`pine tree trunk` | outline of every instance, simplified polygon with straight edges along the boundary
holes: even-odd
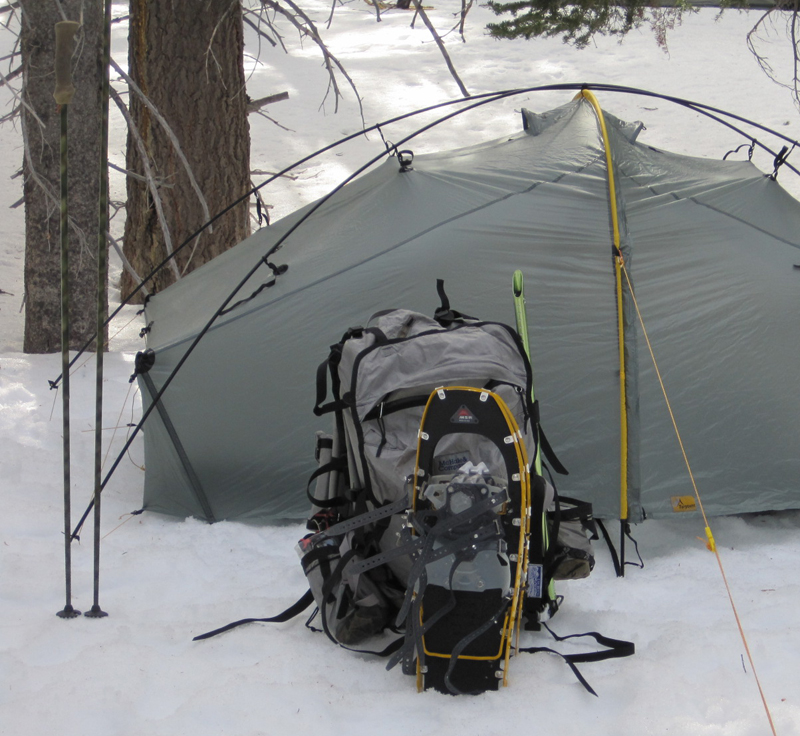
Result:
[[[22,0],[21,46],[24,69],[23,98],[36,114],[22,107],[22,123],[28,150],[23,162],[25,207],[25,323],[23,349],[30,353],[57,352],[61,344],[60,298],[59,182],[60,178],[60,135],[59,112],[53,97],[54,77],[55,23],[63,19],[55,0]],[[80,0],[61,0],[67,19],[78,20],[83,9],[83,24],[76,37],[76,52],[73,58],[73,77],[76,93],[69,107],[69,214],[74,226],[70,228],[70,347],[81,348],[94,333],[96,325],[96,263],[100,153],[101,42],[103,14],[103,2],[85,3]]]
[[[240,3],[230,0],[171,0],[130,0],[129,63],[131,77],[173,129],[213,216],[249,189],[249,159],[250,147],[243,65],[243,31]],[[177,247],[208,220],[170,138],[150,110],[134,92],[130,92],[130,108],[156,180],[173,246]],[[135,271],[144,279],[168,254],[158,215],[146,183],[129,176],[124,250]],[[249,235],[248,205],[246,201],[215,223],[212,235],[207,231],[175,257],[176,268],[167,265],[147,286],[150,293],[160,291],[175,280],[175,272],[188,273]],[[135,138],[129,133],[127,167],[136,174],[145,175]],[[122,279],[122,295],[127,295],[136,284],[126,272]]]

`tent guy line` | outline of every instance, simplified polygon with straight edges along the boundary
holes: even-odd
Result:
[[[686,467],[697,503],[703,518],[707,540],[707,548],[714,554],[743,646],[752,670],[761,701],[773,735],[778,736],[772,715],[738,610],[732,590],[730,586],[718,545],[716,544],[700,493],[673,410],[647,329],[635,293],[631,279],[623,259],[620,259],[620,267],[626,279],[652,362]]]

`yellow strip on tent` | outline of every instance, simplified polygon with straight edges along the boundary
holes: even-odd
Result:
[[[591,104],[598,118],[605,151],[609,196],[609,207],[611,216],[615,257],[615,264],[618,328],[620,377],[620,422],[621,444],[620,495],[620,520],[628,520],[628,476],[627,472],[628,448],[628,431],[626,397],[626,380],[624,350],[625,341],[623,315],[622,282],[622,258],[620,250],[620,236],[615,179],[614,180],[613,163],[607,129],[602,110],[596,98],[591,91],[584,89],[576,96],[586,100]]]

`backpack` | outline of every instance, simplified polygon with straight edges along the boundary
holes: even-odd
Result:
[[[537,630],[557,612],[561,599],[555,592],[554,580],[587,577],[595,564],[590,541],[597,538],[590,504],[559,497],[554,484],[535,471],[539,452],[557,471],[565,472],[540,430],[538,403],[532,400],[532,369],[522,340],[514,328],[498,322],[481,321],[452,310],[439,280],[438,288],[442,303],[433,318],[401,308],[378,312],[362,327],[349,328],[317,369],[315,415],[332,417],[332,431],[316,433],[315,452],[317,466],[306,486],[311,509],[307,534],[296,547],[311,591],[288,611],[270,619],[245,619],[201,638],[250,620],[282,621],[313,602],[317,607],[307,626],[317,621],[331,641],[346,648],[389,657],[388,669],[400,664],[403,672],[416,677],[418,688],[453,694],[478,694],[506,684],[511,655],[523,651],[553,651],[545,648],[520,649],[519,629]],[[607,651],[564,657],[588,690],[574,662],[633,654],[633,644],[591,634]],[[381,651],[361,647],[388,630],[396,635]]]

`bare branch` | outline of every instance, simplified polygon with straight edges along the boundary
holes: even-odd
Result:
[[[262,38],[275,47],[277,46],[277,42],[273,38],[263,31],[259,24],[255,23],[248,18],[247,15],[254,14],[252,10],[243,10],[243,22],[252,28],[256,33],[259,39],[259,45]]]
[[[797,34],[798,12],[798,0],[794,0],[794,8],[789,21],[790,27],[790,34],[792,42],[793,56],[793,94],[796,104],[800,102],[800,96],[798,88],[798,41]]]
[[[149,295],[147,288],[143,285],[143,281],[137,273],[124,254],[123,249],[115,238],[107,231],[106,236],[108,241],[112,246],[120,258],[124,269],[129,273],[140,288],[145,297]]]
[[[258,13],[251,11],[253,15],[257,16],[258,20],[258,24],[264,23],[269,30],[273,33],[277,42],[285,53],[289,53],[283,38],[283,36],[278,28],[275,24],[274,19],[277,14],[273,11],[271,18],[268,10],[262,1]]]
[[[9,89],[17,104],[12,116],[16,115],[16,111],[20,106],[25,108],[37,122],[42,129],[46,127],[45,125],[34,109],[27,103],[22,95],[16,90],[12,86],[8,85]],[[0,72],[0,86],[7,85],[8,81],[8,78]],[[25,75],[25,70],[23,70],[23,79]],[[25,84],[23,80],[23,86]]]
[[[462,5],[460,15],[458,29],[459,27],[459,34],[464,42],[466,42],[465,33],[465,24],[467,16],[473,5],[473,0],[462,0]]]
[[[7,75],[3,75],[0,72],[0,87],[5,86],[11,81],[22,74],[22,65],[13,70]]]
[[[0,117],[0,124],[2,124],[10,121],[19,115],[21,110],[21,105],[16,105],[10,112]]]
[[[296,132],[291,129],[283,125],[279,122],[265,113],[263,110],[258,110],[254,113],[260,116],[272,123],[283,130],[287,132]]]
[[[337,0],[332,0],[330,13],[328,19],[326,23],[326,29],[330,29],[334,14],[336,6]]]
[[[60,210],[60,196],[50,186],[48,182],[40,177],[33,159],[31,145],[27,135],[28,127],[23,120],[21,127],[23,138],[23,154],[27,167],[27,174],[38,188],[43,192],[48,207],[47,220]],[[81,254],[88,252],[85,232],[76,223],[70,215],[67,222],[76,236]],[[21,111],[23,117],[30,106],[25,104]],[[41,126],[41,120],[34,115]]]
[[[147,178],[135,172],[128,170],[113,163],[110,160],[107,165],[112,169],[124,174],[128,177],[132,178],[143,183],[147,183]],[[159,186],[168,186],[163,182],[159,182]]]
[[[250,113],[257,112],[264,106],[277,102],[289,99],[289,93],[286,91],[278,93],[254,100],[249,100],[247,104],[247,112]]]
[[[212,48],[216,34],[225,18],[231,10],[239,4],[239,0],[232,0],[225,12],[220,17],[211,35],[206,52],[206,60],[210,56],[213,60],[218,70],[220,81],[224,89],[227,89],[224,80],[221,67]],[[206,70],[207,82],[210,82],[207,71]],[[208,62],[206,62],[206,69],[208,65]]]
[[[469,93],[459,76],[442,41],[419,0],[412,0],[416,11],[428,29],[437,45],[452,76],[456,82],[461,92],[464,97],[469,97]]]
[[[366,0],[366,2],[370,3],[374,6],[376,13],[376,22],[380,23],[382,20],[381,15],[380,0]]]
[[[171,235],[163,210],[163,205],[157,185],[149,164],[149,157],[140,133],[127,108],[113,87],[110,91],[110,96],[114,101],[125,119],[139,154],[147,183],[164,239],[165,250],[168,256],[172,256],[173,250]],[[170,258],[169,263],[176,280],[180,280],[181,274],[174,259]]]
[[[294,181],[298,180],[300,178],[296,175],[287,173],[282,174],[278,174],[277,172],[268,171],[257,169],[251,170],[251,175],[262,176],[276,177],[285,178]]]
[[[335,68],[339,71],[345,78],[355,94],[359,107],[362,124],[366,125],[364,117],[363,104],[355,84],[338,59],[330,52],[310,17],[292,0],[284,0],[293,13],[283,7],[275,0],[261,0],[263,5],[284,16],[298,31],[301,35],[309,38],[318,46],[323,56],[323,61],[329,76],[328,90],[322,104],[323,106],[329,93],[333,89],[335,102],[335,111],[338,112],[338,100],[342,96],[336,77]]]
[[[206,221],[212,218],[205,198],[197,182],[191,167],[173,130],[155,106],[130,77],[112,58],[110,64],[128,85],[130,89],[134,91],[160,124],[170,140],[177,155],[183,166],[191,185],[197,196],[202,207]],[[208,232],[213,233],[213,226],[209,226]]]
[[[68,20],[67,16],[60,1],[61,0],[54,0],[55,4],[56,5],[61,16],[64,21]]]

